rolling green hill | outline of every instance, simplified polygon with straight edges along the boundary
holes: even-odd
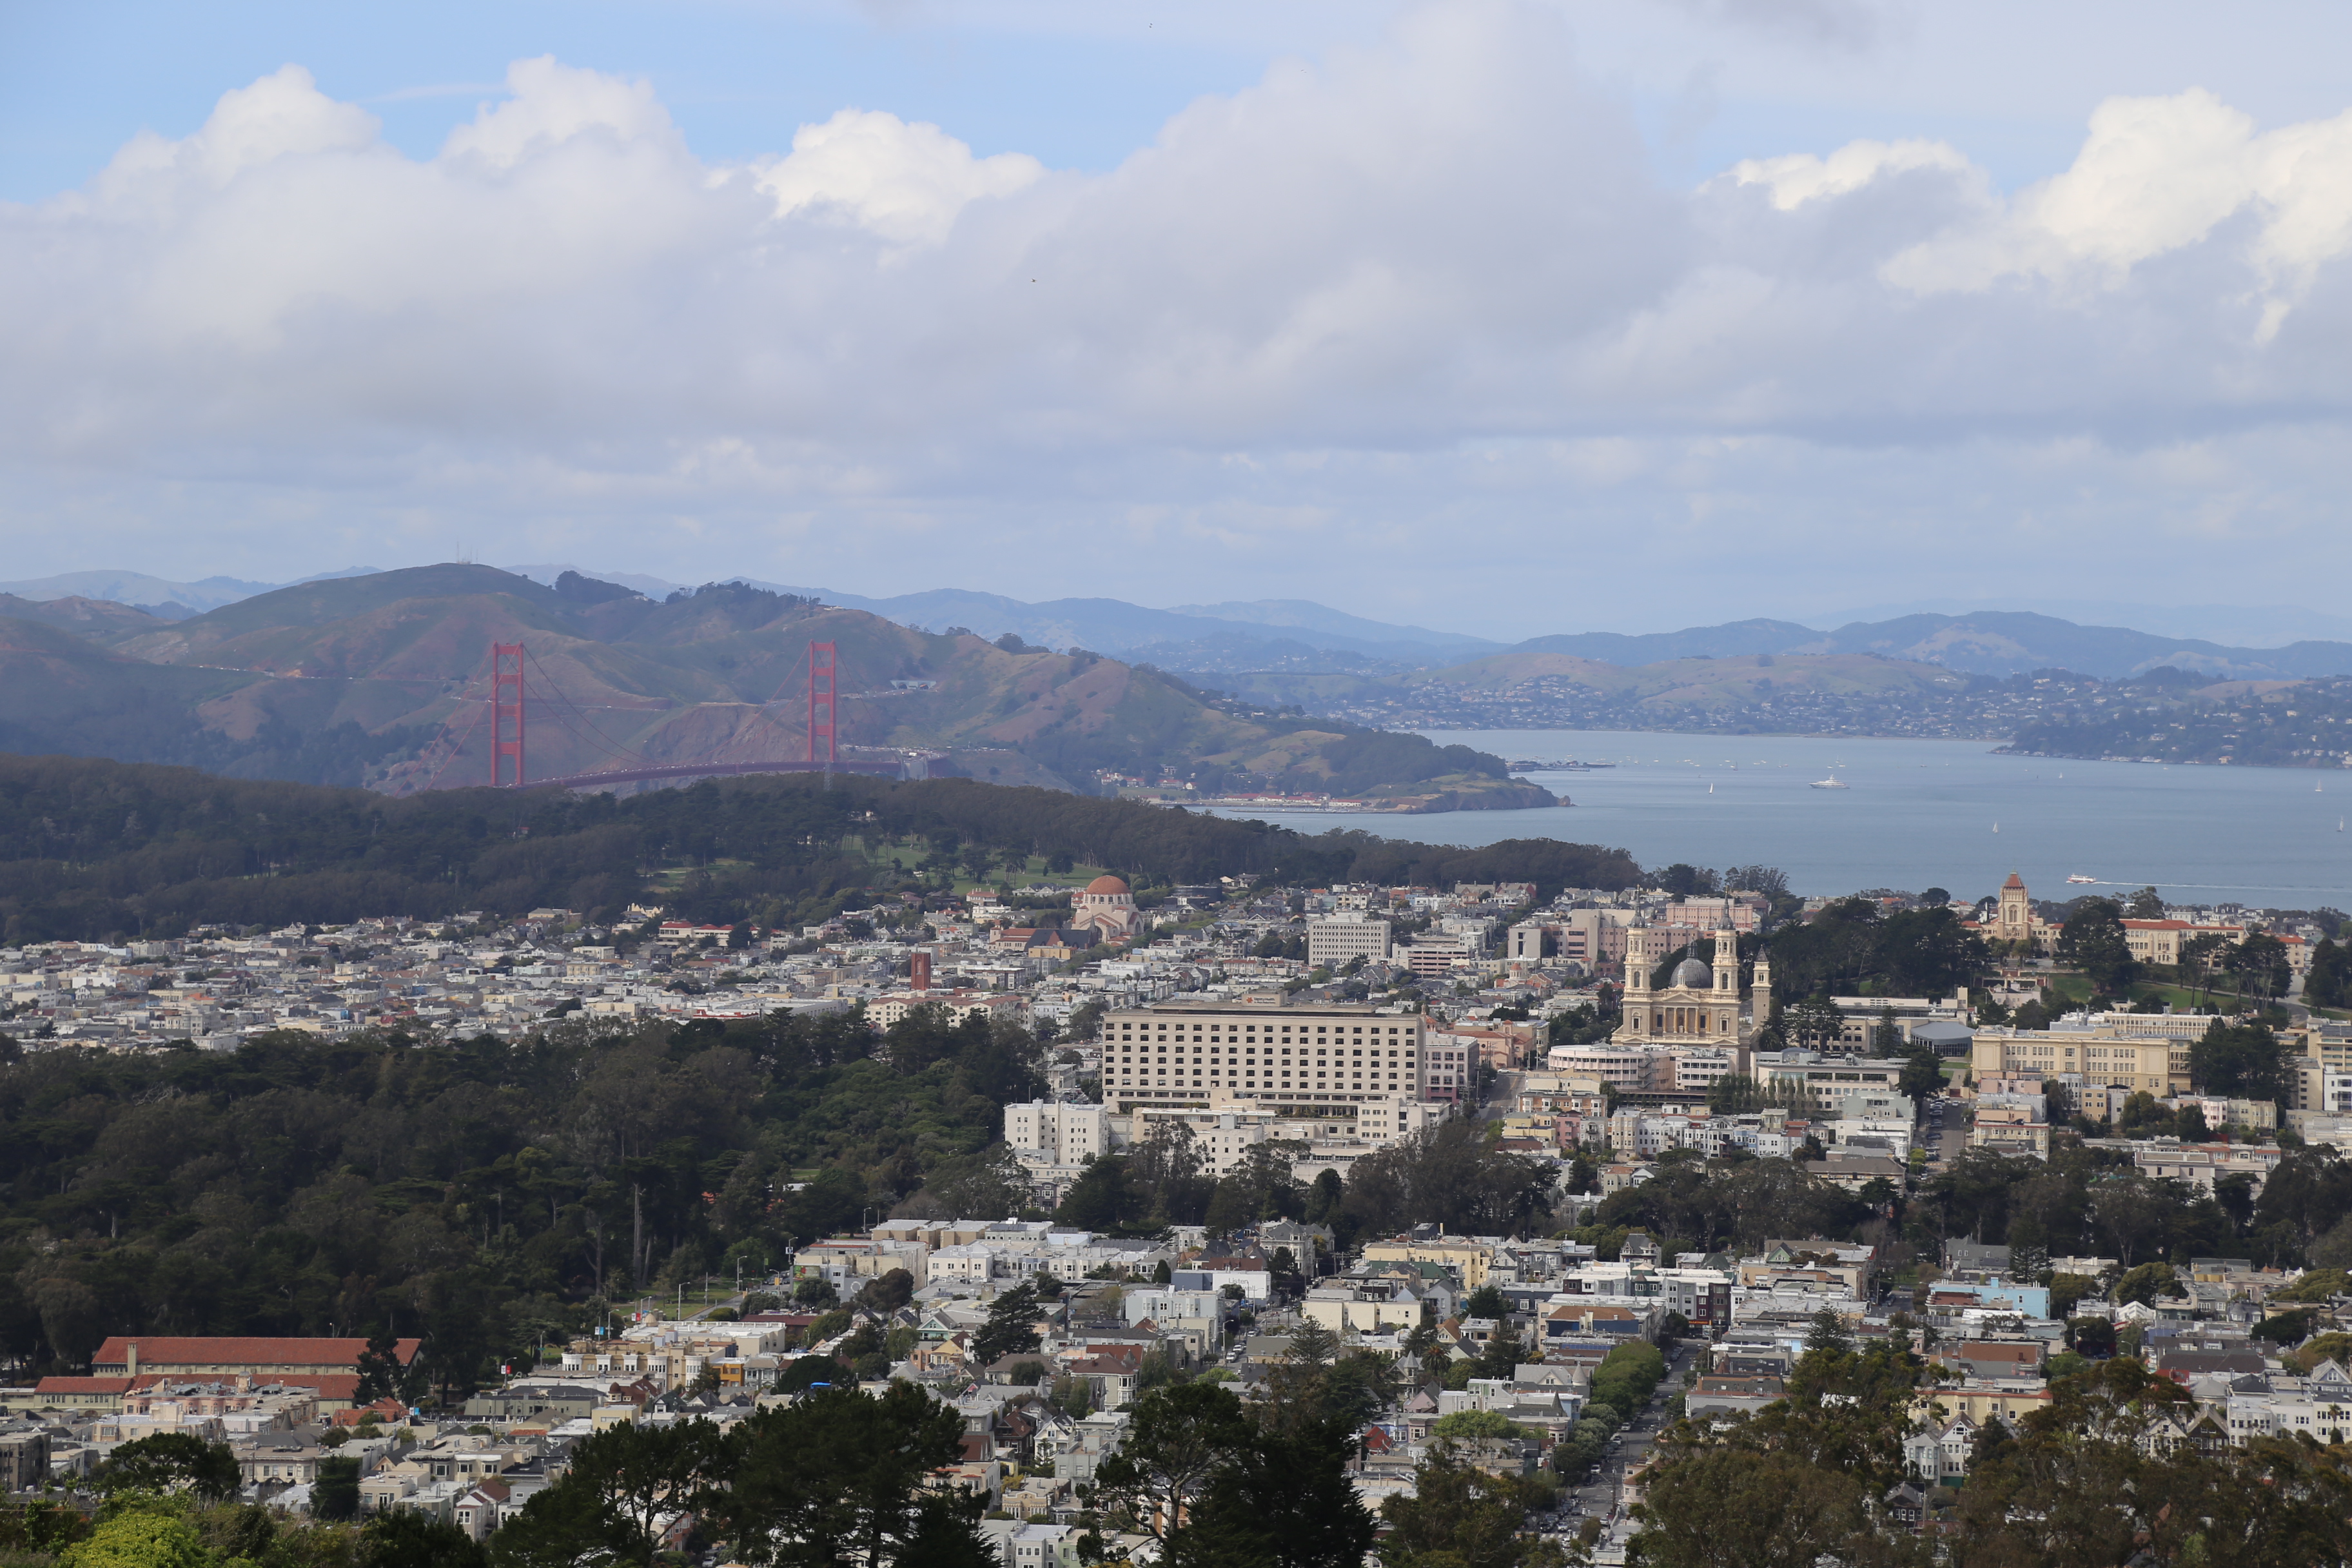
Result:
[[[113,647],[0,610],[0,733],[9,749],[191,763],[216,771],[409,792],[488,779],[488,647],[519,641],[529,650],[529,775],[552,778],[631,763],[756,763],[806,755],[804,679],[811,641],[835,643],[841,664],[840,742],[851,751],[945,752],[944,771],[1000,782],[1090,791],[1101,772],[1187,777],[1202,789],[1339,790],[1406,810],[1552,804],[1549,794],[1508,779],[1499,759],[1204,693],[1165,673],[1088,653],[910,628],[864,612],[736,584],[658,601],[574,576],[551,588],[486,566],[450,564],[309,584],[267,593],[184,621],[109,624]],[[457,744],[427,747],[445,729]]]

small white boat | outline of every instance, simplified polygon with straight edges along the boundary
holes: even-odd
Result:
[[[1822,780],[1811,782],[1810,788],[1820,789],[1843,790],[1852,787],[1837,780],[1833,774]]]
[[[2069,884],[2086,885],[2097,885],[2098,879],[2091,876],[2081,874],[2072,874],[2067,877],[2066,880]]]

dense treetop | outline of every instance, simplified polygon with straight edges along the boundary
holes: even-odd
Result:
[[[1277,826],[1047,790],[950,779],[908,783],[785,774],[713,781],[623,798],[547,790],[450,790],[396,799],[357,790],[226,779],[186,769],[66,758],[0,756],[0,942],[179,935],[196,923],[337,923],[380,914],[433,918],[472,909],[506,916],[549,905],[610,918],[642,895],[650,871],[685,867],[702,870],[663,900],[697,919],[781,923],[800,908],[903,879],[895,868],[868,860],[861,846],[877,839],[921,839],[936,848],[977,842],[1006,854],[1072,857],[1160,887],[1248,872],[1313,883],[1338,879],[1431,883],[1530,879],[1541,886],[1633,886],[1641,870],[1624,851],[1548,840],[1513,840],[1473,849],[1392,841],[1357,832],[1308,837]]]

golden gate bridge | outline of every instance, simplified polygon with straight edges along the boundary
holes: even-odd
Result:
[[[925,778],[945,752],[853,747],[845,757],[838,741],[839,658],[835,642],[812,640],[808,646],[805,687],[807,717],[804,757],[684,763],[659,763],[605,736],[522,643],[492,643],[488,658],[488,697],[465,697],[417,759],[429,772],[419,791],[463,785],[463,778],[441,782],[487,718],[490,787],[590,788],[611,784],[778,773],[844,773],[900,779]],[[527,719],[553,723],[581,747],[605,755],[611,765],[558,775],[530,778],[527,770]],[[791,733],[768,714],[793,682],[790,677],[758,710],[787,740]],[[459,730],[459,718],[469,711],[471,716]]]

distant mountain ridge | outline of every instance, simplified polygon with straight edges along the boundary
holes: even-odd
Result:
[[[1068,598],[1034,603],[966,590],[946,589],[878,598],[740,579],[754,586],[815,596],[932,632],[959,625],[992,639],[1011,631],[1029,642],[1121,655],[1149,647],[1224,637],[1269,642],[1286,640],[1375,658],[1408,667],[1499,651],[1507,645],[1495,641],[1369,621],[1309,605],[1317,624],[1289,620],[1227,618],[1205,613],[1155,609],[1109,598]]]
[[[1508,653],[1559,654],[1631,668],[1684,659],[1791,654],[1871,654],[2000,679],[2053,668],[2117,680],[2168,665],[2197,674],[2236,679],[2301,679],[2352,673],[2352,641],[2305,639],[2273,647],[2247,647],[2112,626],[2084,625],[2035,611],[1923,612],[1823,628],[1789,620],[1762,617],[1648,634],[1594,632],[1547,635],[1512,644],[1416,626],[1378,622],[1305,600],[1231,601],[1158,609],[1104,596],[1035,601],[950,587],[879,597],[738,576],[727,579],[759,590],[813,597],[937,635],[959,626],[992,641],[1010,633],[1036,647],[1080,648],[1210,678],[1265,672],[1307,673],[1305,666],[1326,662],[1328,673],[1404,676]],[[373,568],[353,567],[277,586],[219,576],[184,584],[129,572],[85,572],[0,585],[0,593],[31,600],[112,601],[176,616],[175,605],[203,614],[282,587],[373,575]],[[507,573],[550,588],[566,569],[637,590],[658,601],[688,586],[646,574],[592,571],[556,563],[508,568]],[[1315,651],[1346,657],[1317,661]]]
[[[1825,633],[1789,622],[1761,619],[1643,637],[1588,633],[1531,639],[1515,650],[1558,653],[1631,666],[1677,658],[1866,653],[1996,678],[2061,668],[2114,681],[2168,665],[2184,670],[2238,679],[2297,679],[2352,673],[2352,642],[2302,641],[2273,648],[2240,647],[2118,627],[2089,626],[2032,612],[1979,611],[1962,616],[1919,614],[1875,623],[1853,623]]]
[[[68,598],[106,601],[146,609],[176,605],[193,613],[202,613],[282,587],[318,581],[373,574],[381,569],[361,566],[304,577],[291,584],[261,583],[217,575],[191,583],[168,580],[136,572],[101,570],[76,572],[25,581],[0,583],[0,594],[37,602]]]

